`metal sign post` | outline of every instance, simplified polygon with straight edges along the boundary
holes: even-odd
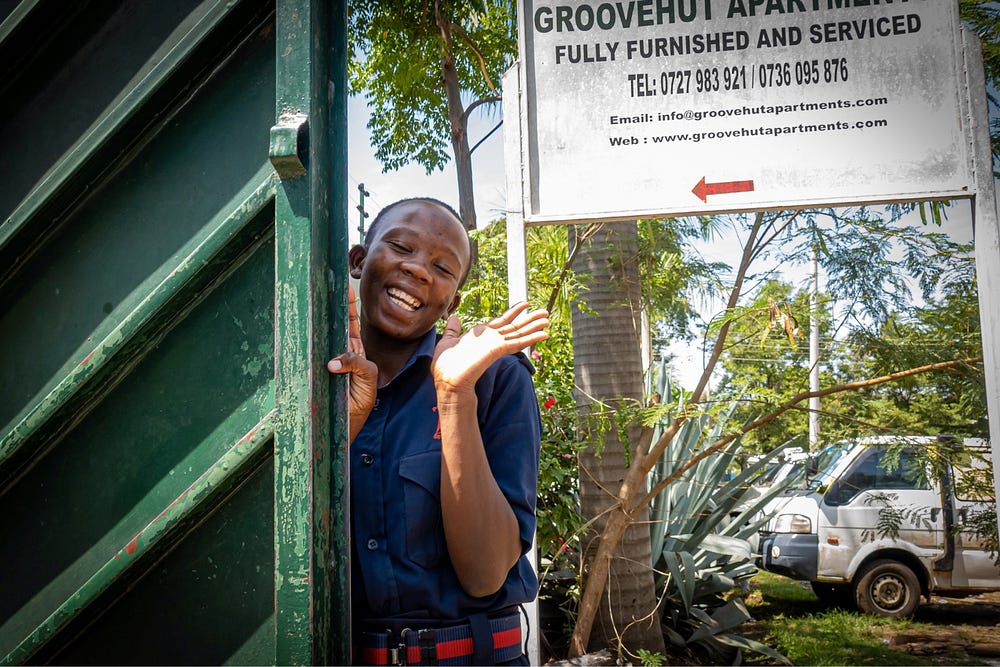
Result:
[[[968,104],[968,114],[975,181],[973,205],[974,236],[978,292],[979,298],[987,408],[994,476],[995,499],[1000,499],[1000,302],[1000,221],[998,217],[996,183],[994,179],[984,72],[981,46],[977,37],[968,31],[962,30],[962,42],[965,59],[965,79]],[[1000,528],[1000,512],[998,512],[998,528]]]

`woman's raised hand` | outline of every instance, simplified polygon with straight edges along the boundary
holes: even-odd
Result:
[[[437,344],[432,365],[432,374],[437,390],[463,393],[472,392],[477,380],[494,361],[506,355],[519,351],[546,339],[549,334],[544,330],[549,326],[548,312],[544,310],[530,310],[527,302],[521,302],[487,323],[476,325],[463,334],[459,319],[453,316],[449,318],[442,337]]]

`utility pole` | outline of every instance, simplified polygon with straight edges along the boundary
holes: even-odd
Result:
[[[359,212],[359,224],[358,228],[359,234],[359,243],[364,244],[365,228],[365,219],[370,216],[365,210],[365,198],[370,197],[370,193],[365,188],[363,183],[358,183],[359,197],[359,205],[356,207]]]
[[[810,336],[809,359],[810,366],[809,379],[809,388],[811,392],[819,392],[819,278],[817,249],[814,245],[811,252],[812,272],[810,302]],[[820,400],[817,395],[809,398],[809,451],[813,453],[817,449],[819,438],[819,414]]]

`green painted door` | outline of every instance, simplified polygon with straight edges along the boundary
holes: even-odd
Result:
[[[26,0],[0,3],[0,161],[0,657],[5,663],[122,664],[308,664],[349,660],[343,387],[322,369],[330,353],[345,346],[346,261],[345,4],[319,0]]]

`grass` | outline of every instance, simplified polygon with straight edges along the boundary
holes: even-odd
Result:
[[[905,633],[915,633],[932,637],[942,634],[942,625],[917,621],[877,618],[841,609],[831,609],[818,600],[806,584],[762,571],[751,581],[751,589],[745,599],[748,609],[756,620],[737,629],[737,633],[774,647],[796,665],[981,665],[986,663],[969,656],[959,648],[934,655],[914,655],[889,646],[890,638]],[[775,664],[772,659],[746,654],[746,664],[766,665]],[[945,631],[953,635],[954,629],[949,626]]]

